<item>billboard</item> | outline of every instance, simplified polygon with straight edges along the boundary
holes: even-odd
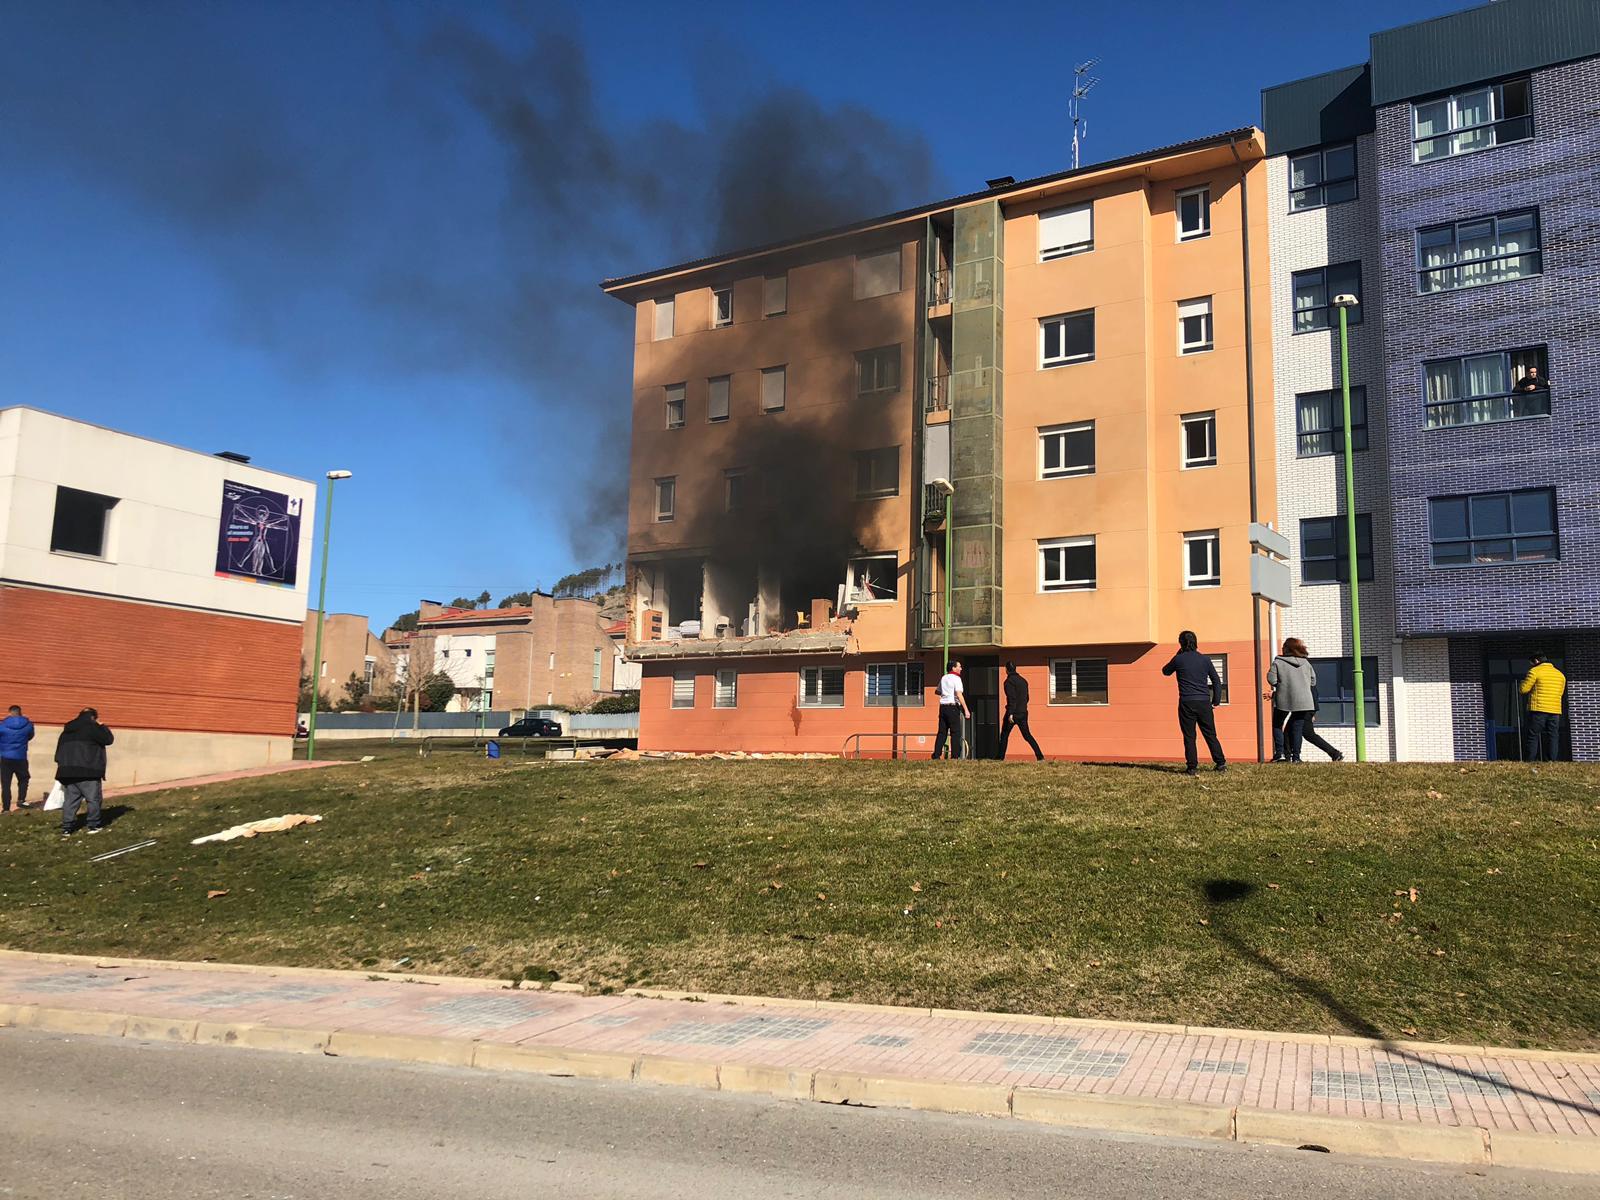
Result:
[[[216,576],[290,587],[296,585],[302,503],[301,498],[227,480],[223,486],[216,563]]]

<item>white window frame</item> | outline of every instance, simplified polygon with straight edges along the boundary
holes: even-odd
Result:
[[[760,405],[762,413],[773,413],[785,411],[787,394],[786,363],[761,369]],[[778,402],[775,406],[768,403],[768,386],[767,382],[769,378],[776,378],[778,382]]]
[[[1182,470],[1194,470],[1217,466],[1217,425],[1215,410],[1185,414],[1180,417],[1180,462]],[[1198,458],[1191,458],[1189,452],[1189,434],[1190,426],[1209,426],[1208,442],[1211,454]]]
[[[865,349],[856,353],[856,393],[858,397],[889,395],[898,392],[901,386],[902,353],[900,344]],[[883,367],[892,361],[892,383],[885,384],[880,380],[891,373]]]
[[[1038,540],[1037,545],[1037,557],[1038,591],[1043,594],[1067,592],[1097,591],[1098,575],[1098,556],[1095,535],[1080,535]],[[1049,579],[1047,567],[1048,559],[1047,552],[1054,549],[1076,548],[1086,546],[1095,551],[1095,574],[1085,580]]]
[[[733,306],[734,288],[730,285],[725,287],[712,289],[711,294],[712,301],[711,322],[712,328],[724,328],[733,325]],[[726,296],[726,315],[724,315],[722,301]]]
[[[1215,322],[1213,296],[1203,296],[1177,302],[1177,346],[1180,357],[1215,350]],[[1201,318],[1203,338],[1195,342],[1186,341],[1186,320]]]
[[[654,520],[658,523],[672,522],[675,518],[675,496],[676,475],[667,477],[658,477],[654,480],[655,490],[655,515]],[[663,485],[665,485],[671,501],[669,505],[663,508]]]
[[[863,670],[863,708],[923,707],[925,703],[926,681],[924,664],[920,662],[890,662],[868,663]],[[872,691],[873,677],[887,672],[891,675],[891,693],[874,695]],[[913,672],[916,686],[912,687]]]
[[[899,597],[899,558],[897,552],[888,551],[880,553],[866,553],[851,558],[847,564],[845,584],[846,603],[853,606],[897,604]],[[888,575],[895,581],[895,596],[863,599],[856,596],[855,583],[856,568],[872,562],[886,566]]]
[[[1231,701],[1231,696],[1229,674],[1229,654],[1207,654],[1221,682],[1221,699],[1218,707],[1230,705]]]
[[[764,276],[762,307],[763,319],[787,313],[787,287],[788,273],[784,272],[774,275]]]
[[[1094,228],[1093,205],[1091,201],[1056,208],[1038,213],[1038,247],[1039,261],[1046,262],[1094,250]],[[1048,223],[1052,218],[1068,218],[1080,213],[1086,213],[1088,220],[1088,237],[1055,245],[1046,245],[1046,231]]]
[[[1095,431],[1095,422],[1090,420],[1038,428],[1038,478],[1042,480],[1080,477],[1095,474],[1097,466],[1097,446],[1093,442]],[[1052,469],[1046,466],[1046,448],[1050,439],[1058,437],[1063,438],[1061,458],[1065,462],[1065,435],[1087,431],[1091,436],[1091,452],[1089,464],[1084,467],[1060,467]]]
[[[686,383],[668,385],[664,388],[665,406],[665,428],[669,430],[681,429],[686,426],[687,407],[686,398]]]
[[[707,379],[707,423],[724,423],[731,417],[731,376],[725,376],[711,377]],[[723,387],[723,409],[721,415],[716,415],[715,394],[719,384]]]
[[[1174,195],[1174,209],[1176,241],[1185,242],[1209,237],[1212,231],[1211,210],[1212,204],[1211,189],[1208,184],[1176,191]],[[1200,208],[1200,223],[1197,229],[1187,232],[1183,226],[1182,201],[1187,198],[1196,196],[1203,197]]]
[[[1041,369],[1095,360],[1095,310],[1091,308],[1039,318],[1039,361]],[[1063,325],[1062,344],[1064,350],[1066,340],[1064,334],[1066,321],[1088,315],[1091,331],[1091,348],[1087,354],[1054,358],[1047,358],[1045,349],[1048,329],[1055,324]]]
[[[718,668],[714,674],[713,707],[720,709],[732,709],[737,707],[738,673],[737,668]]]
[[[1049,660],[1047,704],[1051,706],[1076,707],[1109,707],[1109,659],[1086,657],[1082,658],[1058,658]],[[1105,700],[1085,701],[1077,699],[1079,666],[1083,662],[1104,663],[1107,681]],[[1057,673],[1059,665],[1070,665],[1071,688],[1064,698],[1057,688]]]
[[[675,336],[675,296],[660,298],[654,301],[653,326],[653,341],[668,340]],[[663,332],[663,316],[665,316],[666,332]]]
[[[843,708],[845,703],[846,669],[841,666],[812,666],[799,669],[799,694],[798,707],[803,708]],[[837,672],[839,685],[835,700],[833,692],[823,690],[831,672]],[[814,678],[816,682],[814,690],[808,682],[808,677]]]
[[[1183,533],[1183,574],[1185,591],[1221,587],[1220,531],[1216,529],[1187,532]],[[1210,543],[1211,572],[1197,575],[1191,573],[1190,546]]]
[[[697,674],[693,668],[678,668],[673,670],[670,707],[674,709],[692,709],[696,706]],[[687,681],[687,695],[684,694],[685,689],[681,686]]]

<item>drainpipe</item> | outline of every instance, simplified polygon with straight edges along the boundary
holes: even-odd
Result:
[[[1250,521],[1255,524],[1259,519],[1259,507],[1253,340],[1253,309],[1247,169],[1238,152],[1238,142],[1230,142],[1230,150],[1239,169],[1241,200],[1242,265],[1246,397],[1247,417],[1248,474]],[[1266,761],[1265,716],[1262,704],[1264,683],[1261,659],[1261,623],[1260,600],[1252,595],[1254,700],[1256,711],[1256,737],[1258,762]]]

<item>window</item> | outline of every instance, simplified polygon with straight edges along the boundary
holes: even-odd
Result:
[[[1038,223],[1039,255],[1041,262],[1059,258],[1093,249],[1093,229],[1092,204],[1084,203],[1040,213]]]
[[[1355,723],[1355,698],[1353,658],[1319,658],[1311,660],[1315,671],[1318,706],[1315,724],[1326,727],[1353,727]],[[1378,661],[1376,657],[1362,656],[1365,720],[1369,727],[1379,722]]]
[[[468,658],[472,657],[472,648],[468,648],[463,651],[464,657]]]
[[[654,309],[654,340],[667,340],[675,335],[675,297],[656,299]]]
[[[1528,78],[1523,78],[1475,88],[1413,105],[1414,161],[1421,162],[1456,155],[1531,138],[1533,133]]]
[[[1292,277],[1293,317],[1293,332],[1298,333],[1338,326],[1331,300],[1341,294],[1351,294],[1357,298],[1358,304],[1349,311],[1349,324],[1360,324],[1362,311],[1359,302],[1361,295],[1360,263],[1352,262],[1307,271],[1295,272]]]
[[[1180,419],[1182,442],[1182,468],[1187,469],[1215,466],[1217,462],[1216,429],[1216,419],[1214,411],[1184,415]]]
[[[865,556],[853,559],[847,564],[846,597],[847,603],[856,605],[881,602],[894,602],[898,597],[898,558],[895,553]]]
[[[1051,661],[1048,703],[1052,705],[1108,705],[1108,659],[1059,659]]]
[[[743,469],[733,469],[724,471],[724,492],[725,512],[734,513],[744,510],[746,502],[746,479],[747,471]]]
[[[898,494],[899,472],[899,447],[888,447],[855,453],[856,469],[856,495],[858,499],[890,497]]]
[[[62,486],[57,486],[50,547],[51,551],[102,558],[108,556],[107,545],[111,510],[119,503],[116,498]]]
[[[857,256],[855,262],[855,285],[854,294],[856,299],[871,298],[901,291],[901,249],[897,246],[888,250]]]
[[[1496,352],[1424,362],[1426,426],[1431,429],[1469,424],[1494,422],[1550,415],[1550,398],[1545,347],[1529,347],[1516,350]]]
[[[602,650],[596,646],[593,650],[592,673],[592,691],[598,692],[601,687],[602,661]]]
[[[1211,231],[1210,220],[1210,209],[1211,199],[1209,187],[1201,187],[1176,193],[1177,227],[1177,238],[1180,242],[1209,236]]]
[[[800,707],[844,707],[845,671],[843,667],[824,667],[803,667],[800,672]]]
[[[730,399],[731,379],[727,376],[708,379],[708,403],[707,418],[709,422],[715,423],[728,420],[730,413]]]
[[[1357,198],[1357,175],[1355,146],[1347,144],[1327,147],[1290,159],[1289,196],[1290,212],[1296,212],[1350,201]]]
[[[675,515],[675,476],[655,479],[655,521],[664,522],[673,520]]]
[[[548,669],[552,671],[555,669],[556,663],[556,659],[555,652],[551,651],[548,656]]]
[[[924,703],[924,667],[922,663],[901,663],[869,664],[865,671],[865,707],[921,707]]]
[[[726,327],[733,323],[733,289],[729,287],[712,290],[712,324],[714,328]]]
[[[1047,318],[1040,320],[1041,342],[1041,367],[1047,367],[1093,359],[1095,346],[1095,318],[1093,309],[1080,312]]]
[[[684,427],[686,412],[686,384],[676,384],[665,387],[666,429],[677,429]]]
[[[676,669],[673,675],[671,708],[693,708],[695,704],[696,675],[693,669]]]
[[[1219,535],[1217,530],[1188,532],[1183,535],[1184,557],[1184,588],[1199,588],[1220,586]]]
[[[1349,583],[1348,522],[1345,516],[1324,517],[1300,521],[1300,555],[1302,583],[1306,585]],[[1371,515],[1358,513],[1356,517],[1357,569],[1360,582],[1371,582],[1375,577],[1372,543]]]
[[[495,649],[488,649],[485,654],[484,673],[485,682],[493,679],[494,673]],[[373,661],[369,659],[369,664]]]
[[[1225,705],[1229,703],[1228,654],[1212,654],[1207,656],[1211,661],[1220,681],[1220,694],[1219,705]]]
[[[364,660],[364,671],[363,678],[364,682],[370,690],[374,680],[376,671],[376,663],[374,657],[368,656]],[[486,678],[492,676],[492,651],[490,651],[485,673]]]
[[[787,310],[787,273],[765,277],[763,281],[763,316],[768,317],[784,314]]]
[[[900,386],[901,353],[899,344],[858,352],[856,356],[857,394],[862,395],[897,391]]]
[[[1421,229],[1417,236],[1417,264],[1420,291],[1426,294],[1512,280],[1539,274],[1543,271],[1537,211],[1532,209]]]
[[[1327,390],[1296,395],[1297,457],[1311,457],[1343,453],[1343,403],[1342,390]],[[1351,386],[1351,423],[1352,449],[1359,452],[1368,449],[1366,394],[1364,386]]]
[[[763,368],[761,379],[761,406],[763,412],[774,412],[783,410],[786,403],[786,366]]]
[[[714,686],[714,708],[733,708],[737,706],[737,670],[733,668],[724,668],[716,670]]]
[[[1039,429],[1040,458],[1040,479],[1050,479],[1092,474],[1095,468],[1095,425],[1093,421],[1043,428]]]
[[[1214,346],[1212,300],[1209,296],[1179,302],[1177,306],[1179,352],[1186,355],[1212,350]]]
[[[1433,499],[1429,500],[1431,559],[1433,566],[1499,565],[1516,562],[1556,561],[1559,557],[1554,489],[1543,488]]]
[[[1096,585],[1096,542],[1093,536],[1075,537],[1044,540],[1039,541],[1039,591],[1046,592],[1077,590],[1093,590]]]

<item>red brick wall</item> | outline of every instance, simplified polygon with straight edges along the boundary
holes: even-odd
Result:
[[[297,625],[29,588],[0,587],[0,708],[15,702],[38,724],[60,724],[92,705],[110,727],[283,735],[295,728],[301,628]]]

